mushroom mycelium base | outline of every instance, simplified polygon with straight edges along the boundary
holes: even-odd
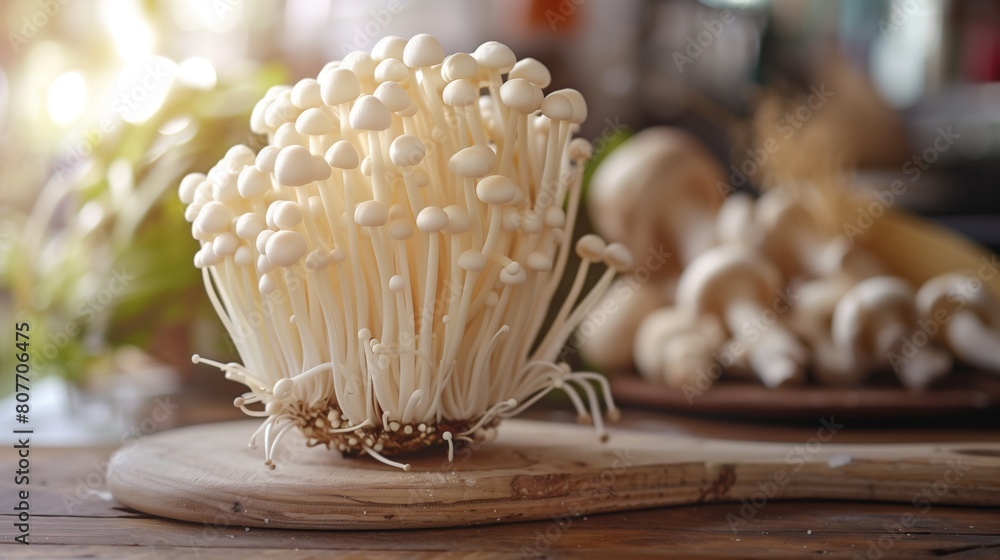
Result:
[[[752,499],[766,486],[770,499],[857,499],[907,503],[957,463],[964,473],[938,497],[937,504],[1000,506],[996,474],[1000,468],[1000,443],[979,443],[859,445],[827,443],[807,450],[803,444],[728,441],[615,430],[603,444],[588,427],[520,420],[504,421],[494,442],[458,446],[453,463],[433,451],[409,455],[410,473],[375,461],[345,458],[322,447],[307,447],[302,439],[291,441],[279,451],[274,471],[261,464],[259,452],[242,445],[258,425],[251,420],[190,427],[157,434],[117,451],[110,461],[107,486],[123,505],[151,514],[220,527],[246,527],[343,530],[446,527],[544,519],[663,506]]]

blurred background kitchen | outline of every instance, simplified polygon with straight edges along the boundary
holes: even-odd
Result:
[[[64,412],[35,417],[58,427],[48,437],[66,443],[118,433],[174,392],[196,385],[191,398],[226,403],[237,391],[216,375],[192,375],[191,352],[231,356],[191,259],[198,245],[189,238],[175,186],[187,172],[207,170],[233,143],[253,143],[247,124],[251,108],[268,87],[315,75],[324,64],[356,49],[368,50],[384,35],[435,34],[448,52],[470,51],[487,38],[507,43],[519,57],[533,56],[550,67],[554,88],[575,87],[588,99],[589,117],[580,134],[594,141],[597,161],[635,132],[660,124],[688,130],[717,158],[728,188],[753,192],[785,180],[821,180],[814,175],[834,169],[843,188],[857,192],[886,191],[897,179],[906,185],[891,204],[919,213],[996,251],[1000,249],[1000,4],[995,0],[391,0],[385,1],[317,0],[11,0],[0,7],[5,40],[0,52],[0,301],[3,340],[11,340],[14,321],[31,321],[35,356],[34,405]],[[186,406],[150,430],[189,421]],[[11,358],[5,350],[2,396],[10,395]],[[234,416],[236,411],[200,412],[199,420]],[[938,141],[933,160],[915,159]],[[757,150],[771,137],[779,143],[765,154]]]

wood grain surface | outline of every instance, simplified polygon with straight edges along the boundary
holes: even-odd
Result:
[[[408,459],[414,469],[407,473],[371,460],[343,459],[328,450],[302,447],[291,437],[289,449],[279,457],[277,470],[265,469],[260,452],[246,449],[245,442],[258,423],[245,421],[196,426],[158,434],[116,453],[109,464],[108,487],[121,503],[147,513],[187,521],[256,527],[315,529],[394,529],[472,525],[564,517],[673,505],[745,500],[752,507],[779,499],[832,499],[901,502],[923,509],[923,503],[1000,506],[1000,443],[971,443],[870,445],[828,443],[838,428],[835,423],[818,429],[815,436],[797,444],[729,441],[615,430],[609,442],[601,445],[589,427],[511,419],[502,426],[498,441],[459,451],[455,463],[447,463],[441,449]]]

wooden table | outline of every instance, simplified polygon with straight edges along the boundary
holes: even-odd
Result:
[[[13,543],[15,485],[11,476],[0,478],[0,513],[3,525],[0,558],[182,558],[230,559],[265,558],[300,559],[322,557],[345,558],[508,557],[523,558],[579,557],[588,558],[645,557],[669,553],[682,557],[802,557],[822,554],[824,558],[882,558],[928,556],[955,558],[1000,558],[1000,511],[982,508],[934,506],[926,510],[916,505],[832,502],[772,502],[743,517],[740,503],[714,504],[470,528],[373,532],[327,532],[250,529],[239,526],[208,526],[153,518],[121,506],[105,491],[103,468],[111,448],[32,449],[30,546]],[[621,426],[702,436],[782,441],[804,441],[816,432],[815,426],[743,425],[727,421],[690,418],[633,410],[626,411]],[[924,427],[917,429],[877,429],[850,426],[837,436],[841,442],[1000,441],[1000,427]],[[14,453],[4,451],[1,469],[5,474],[14,472]],[[561,420],[569,418],[564,412],[540,411],[531,416]]]

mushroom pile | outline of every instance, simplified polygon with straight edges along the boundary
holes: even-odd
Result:
[[[535,59],[518,60],[507,46],[489,41],[472,52],[445,56],[441,44],[431,35],[383,38],[368,52],[353,52],[294,85],[272,88],[252,112],[250,127],[269,142],[259,153],[237,145],[207,174],[189,174],[178,189],[200,249],[194,259],[217,310],[244,362],[224,364],[194,356],[250,388],[235,404],[247,414],[265,419],[250,444],[263,436],[266,465],[273,467],[275,445],[290,431],[299,431],[309,445],[324,445],[348,456],[368,455],[391,466],[409,468],[387,457],[436,444],[447,444],[451,459],[456,442],[490,440],[501,419],[515,415],[555,388],[567,392],[582,421],[591,422],[604,435],[597,384],[602,386],[608,416],[617,415],[602,375],[574,371],[556,359],[564,343],[618,273],[632,266],[628,248],[587,234],[574,245],[581,261],[569,296],[562,302],[554,298],[574,246],[569,239],[579,205],[583,164],[592,155],[589,143],[572,136],[588,113],[582,94],[569,88],[543,94],[550,81],[548,69]],[[603,262],[608,268],[592,292],[582,290],[589,268]],[[550,305],[559,306],[554,320],[543,330]]]
[[[734,376],[754,376],[768,388],[811,380],[822,385],[858,385],[879,370],[892,370],[904,387],[918,391],[952,370],[954,358],[976,367],[1000,372],[1000,304],[977,272],[940,274],[917,287],[893,273],[877,254],[845,237],[814,190],[797,186],[774,187],[755,199],[745,193],[730,193],[723,172],[693,137],[667,128],[642,131],[610,155],[594,174],[589,208],[597,230],[608,239],[628,245],[637,257],[668,246],[672,263],[643,270],[643,259],[633,275],[619,279],[597,308],[614,310],[576,338],[585,361],[608,372],[635,367],[646,379],[676,387],[713,382],[721,372]]]

